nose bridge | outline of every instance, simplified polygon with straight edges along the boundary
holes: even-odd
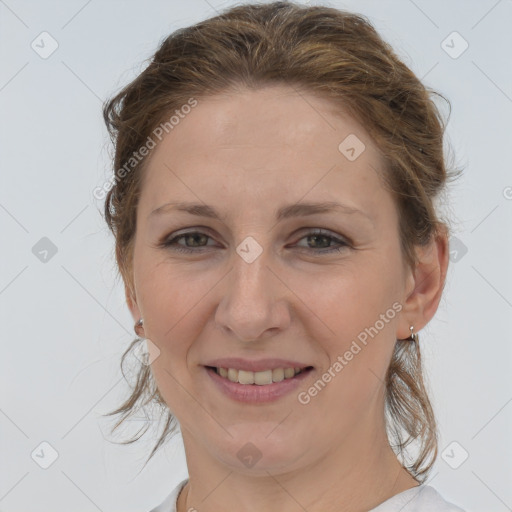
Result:
[[[266,330],[284,326],[287,320],[286,307],[282,304],[283,292],[282,285],[270,269],[273,260],[271,251],[267,244],[259,243],[255,237],[247,236],[234,250],[232,270],[227,277],[222,297],[217,309],[216,320],[217,324],[230,330],[241,340],[254,340],[260,337]]]
[[[247,236],[236,248],[236,254],[233,258],[233,272],[231,273],[230,294],[234,294],[233,299],[237,302],[240,307],[244,307],[251,306],[259,309],[259,315],[267,307],[269,299],[272,300],[272,285],[270,281],[272,274],[267,267],[272,259],[268,245],[264,246],[257,241],[253,236]]]

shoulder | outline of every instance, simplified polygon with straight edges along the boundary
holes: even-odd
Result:
[[[368,512],[432,512],[433,509],[437,512],[465,512],[463,509],[447,501],[441,496],[437,490],[430,486],[425,485],[421,485],[402,492],[392,497]],[[181,481],[164,500],[163,502],[148,512],[176,512],[176,504],[179,493],[188,481],[188,478]]]
[[[463,509],[445,500],[437,490],[430,486],[426,485],[421,485],[407,490],[394,496],[370,511],[371,512],[430,512],[434,510],[437,512],[465,512]]]
[[[164,501],[154,508],[148,512],[176,512],[176,504],[179,493],[188,481],[188,478],[181,481],[172,491],[165,499]]]

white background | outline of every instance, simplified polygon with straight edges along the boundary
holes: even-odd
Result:
[[[127,392],[118,366],[121,354],[134,336],[120,281],[115,276],[113,241],[101,217],[102,203],[93,199],[92,190],[110,176],[108,141],[101,115],[102,102],[139,73],[162,39],[176,29],[196,22],[233,3],[214,0],[154,1],[73,0],[68,2],[1,0],[0,5],[0,45],[1,169],[0,208],[1,243],[0,302],[2,354],[0,360],[0,510],[4,512],[37,511],[146,511],[160,502],[187,473],[180,438],[176,438],[142,468],[156,437],[128,446],[113,444],[103,414],[118,405]],[[464,175],[451,190],[450,209],[459,246],[463,243],[468,252],[453,257],[443,300],[435,318],[420,335],[441,436],[441,452],[454,441],[460,444],[446,453],[455,461],[465,449],[470,457],[457,469],[452,469],[440,455],[429,482],[447,498],[471,512],[512,511],[512,344],[510,325],[512,314],[512,156],[512,64],[512,1],[420,0],[372,1],[355,0],[328,4],[365,14],[420,78],[450,99],[453,109],[448,131],[458,165],[464,167]],[[58,42],[58,50],[43,60],[30,45],[45,30]],[[45,440],[59,453],[49,469],[42,469],[30,455]],[[457,59],[448,55],[440,44],[455,30],[470,44]],[[45,236],[58,248],[56,254],[43,263],[31,250]],[[448,44],[460,50],[461,39]]]

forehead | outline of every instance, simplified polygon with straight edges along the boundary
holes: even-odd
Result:
[[[382,171],[379,151],[362,125],[345,113],[338,113],[334,104],[325,99],[284,86],[275,86],[257,90],[245,90],[199,99],[196,107],[183,117],[152,151],[146,172],[140,204],[141,208],[155,208],[166,202],[186,199],[208,203],[216,202],[222,208],[239,212],[245,208],[262,206],[261,201],[277,203],[297,202],[307,195],[308,200],[338,200],[343,197],[346,204],[358,205],[360,209],[376,207],[377,196],[384,194],[379,176]]]
[[[317,156],[319,152],[313,150],[327,150],[327,155],[339,157],[338,144],[350,134],[371,142],[365,128],[341,107],[324,98],[287,86],[271,86],[254,90],[244,89],[199,99],[197,106],[190,110],[163,140],[156,152],[172,144],[174,150],[190,151],[194,153],[203,153],[213,146],[217,149],[233,150],[241,148],[247,151],[252,149],[277,147]],[[375,147],[371,147],[369,152],[374,152]]]

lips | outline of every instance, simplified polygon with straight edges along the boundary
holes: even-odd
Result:
[[[228,397],[236,401],[255,404],[274,401],[291,393],[314,372],[314,367],[301,361],[277,358],[267,358],[255,360],[231,357],[211,360],[206,364],[202,365],[215,387]]]
[[[290,394],[307,379],[310,379],[314,370],[312,366],[308,366],[294,374],[294,376],[289,378],[284,378],[280,381],[268,383],[268,374],[266,381],[262,380],[258,382],[251,383],[251,377],[247,378],[247,374],[252,374],[256,376],[259,374],[272,373],[280,369],[269,370],[262,372],[253,372],[242,370],[231,370],[238,373],[237,381],[235,382],[217,372],[215,367],[207,366],[203,366],[205,373],[216,388],[224,395],[235,401],[253,404],[272,402]],[[244,383],[240,383],[240,373],[242,373],[242,379]]]

